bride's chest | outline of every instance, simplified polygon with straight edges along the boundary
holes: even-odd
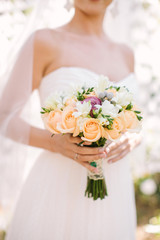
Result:
[[[96,73],[106,75],[113,81],[118,81],[126,76],[129,72],[128,66],[126,62],[125,56],[123,55],[121,50],[116,46],[111,45],[103,43],[104,44],[96,43],[83,42],[71,41],[64,41],[64,42],[58,45],[58,52],[56,57],[56,61],[51,61],[47,68],[46,73],[45,75],[63,66],[79,66],[83,68],[89,69]]]

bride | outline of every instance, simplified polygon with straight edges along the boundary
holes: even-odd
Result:
[[[136,220],[134,196],[129,163],[128,153],[139,144],[140,140],[130,135],[123,136],[118,142],[109,144],[103,148],[96,148],[82,147],[77,145],[80,141],[79,137],[73,138],[70,134],[62,135],[56,135],[51,138],[50,133],[46,130],[27,125],[27,123],[18,119],[18,114],[28,97],[30,86],[32,91],[38,89],[42,107],[47,95],[56,90],[61,90],[66,88],[70,82],[91,81],[96,81],[100,74],[107,75],[114,84],[125,85],[134,93],[136,94],[137,85],[134,70],[134,58],[132,50],[125,45],[114,42],[103,32],[103,21],[105,13],[112,0],[74,0],[75,14],[69,23],[55,29],[44,29],[36,31],[32,34],[23,48],[24,53],[18,60],[16,64],[20,75],[29,77],[28,65],[32,66],[33,71],[31,83],[24,81],[22,77],[19,84],[14,75],[14,70],[12,75],[14,79],[13,83],[9,85],[11,100],[18,110],[13,118],[6,134],[8,137],[26,144],[43,149],[31,170],[24,184],[16,206],[12,220],[7,233],[7,240],[92,240],[117,240],[121,239],[126,240],[135,240]],[[102,200],[95,201],[84,196],[87,176],[87,168],[91,171],[95,171],[95,167],[89,165],[88,161],[100,159],[98,158],[105,158],[104,163],[104,173],[106,180],[108,191],[108,197]],[[29,131],[29,138],[28,142],[20,138],[27,135]],[[33,56],[32,61],[25,62],[26,57]],[[26,70],[21,73],[21,66],[26,64]],[[20,91],[16,91],[18,85]],[[12,110],[8,103],[8,109]],[[1,121],[5,123],[5,118]]]

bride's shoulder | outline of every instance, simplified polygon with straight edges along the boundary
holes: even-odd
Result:
[[[53,60],[53,56],[55,58],[59,53],[59,47],[58,47],[60,42],[58,34],[53,30],[48,28],[44,28],[46,29],[41,29],[34,32],[34,53],[36,57],[37,55],[37,59],[38,63],[40,61],[39,59],[45,63],[47,62],[45,61],[49,62]]]
[[[38,87],[42,77],[48,65],[55,62],[59,54],[59,49],[57,43],[58,42],[57,36],[52,30],[48,29],[42,29],[38,30],[33,33],[34,37],[34,62],[33,67],[34,65],[34,71],[33,84],[34,88],[37,88]]]
[[[53,46],[57,44],[57,43],[60,39],[60,37],[57,31],[53,29],[47,28],[43,28],[45,29],[36,30],[34,33],[34,40],[35,44],[37,44],[45,47],[45,46],[49,48],[50,46],[54,47]]]

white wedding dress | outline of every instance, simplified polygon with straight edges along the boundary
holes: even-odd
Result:
[[[105,159],[103,165],[108,192],[108,197],[102,200],[99,199],[95,201],[84,196],[87,180],[87,170],[82,166],[71,159],[63,156],[57,153],[52,153],[48,151],[43,151],[34,164],[23,186],[7,235],[7,240],[135,240],[136,218],[134,196],[133,186],[130,168],[129,155],[121,160],[113,164],[108,164]],[[42,106],[46,97],[53,91],[58,90],[67,89],[70,82],[79,83],[83,81],[91,82],[95,83],[98,77],[96,73],[87,69],[78,67],[61,67],[44,77],[39,88],[40,99]],[[134,73],[130,73],[128,76],[115,84],[122,85],[126,85],[133,93],[137,93],[137,83]]]

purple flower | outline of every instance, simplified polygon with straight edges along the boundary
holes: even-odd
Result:
[[[90,96],[92,97],[89,97],[83,100],[82,103],[85,102],[89,102],[90,100],[92,107],[90,113],[91,117],[93,117],[93,110],[96,110],[97,109],[95,105],[102,105],[102,103],[100,99],[94,96]]]

